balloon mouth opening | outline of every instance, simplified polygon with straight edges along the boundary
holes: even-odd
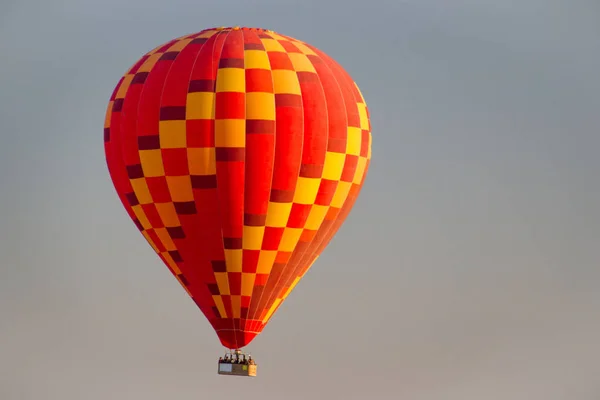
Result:
[[[248,345],[258,336],[260,332],[250,332],[239,330],[224,330],[216,332],[220,340],[222,345],[226,348],[232,350],[240,350]]]

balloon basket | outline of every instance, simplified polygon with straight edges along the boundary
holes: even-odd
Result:
[[[235,376],[254,377],[257,375],[257,365],[250,355],[247,355],[238,350],[226,353],[224,357],[220,357],[218,364],[218,374],[221,375]]]

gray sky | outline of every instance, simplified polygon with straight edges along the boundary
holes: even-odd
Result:
[[[344,398],[352,399],[471,400],[596,400],[600,394],[600,210],[600,118],[600,5],[594,0],[469,1],[465,0],[361,1],[233,1],[11,0],[0,4],[0,185],[0,269],[0,399],[5,400],[69,400],[213,398],[228,388],[247,400]],[[242,380],[216,376],[215,358],[223,351],[211,327],[128,219],[113,189],[104,161],[102,132],[106,103],[120,75],[144,52],[174,37],[222,24],[266,27],[311,43],[337,59],[357,81],[370,107],[373,127],[373,160],[367,183],[351,217],[316,264],[249,349],[260,363],[258,379]]]

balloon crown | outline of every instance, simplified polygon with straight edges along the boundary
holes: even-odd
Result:
[[[267,29],[255,27],[248,27],[232,26],[224,27],[226,26],[221,26],[219,27],[207,29],[205,31],[215,30],[220,31],[236,30],[249,31],[262,32],[273,33],[274,31]]]

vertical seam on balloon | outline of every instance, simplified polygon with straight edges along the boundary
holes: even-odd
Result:
[[[344,105],[344,117],[346,121],[346,135],[347,137],[348,117],[348,111],[346,106],[343,92],[339,82],[336,77],[334,71],[330,67],[322,55],[324,53],[319,50],[313,46],[306,44],[305,45],[309,48],[323,61],[323,64],[329,71],[338,88],[340,96]],[[311,245],[314,244],[316,245],[310,253],[307,251],[304,255],[302,260],[302,264],[310,264],[313,259],[318,255],[318,250],[324,240],[316,241],[317,237],[315,233],[315,236],[311,242]],[[323,237],[326,237],[331,230],[332,226],[331,224],[329,228],[323,232]],[[324,219],[321,224],[317,230],[317,233],[323,227]],[[331,201],[328,206],[327,211],[331,210]],[[338,180],[338,185],[339,187],[340,180]],[[304,273],[308,272],[307,269]]]
[[[269,67],[272,82],[273,94],[273,105],[275,110],[273,123],[274,127],[273,140],[273,154],[271,168],[271,176],[269,189],[269,193],[267,200],[269,203],[273,188],[273,182],[275,174],[275,158],[276,156],[275,151],[277,143],[277,118],[275,94],[275,80],[273,76],[273,72],[267,49],[261,39],[260,35],[256,35],[262,43]],[[249,314],[247,320],[252,321],[256,321],[254,319],[259,312],[258,305],[264,294],[264,289],[263,290],[258,298],[255,309],[251,317]],[[250,305],[252,304],[252,300],[254,297],[254,287],[252,293],[250,300]],[[262,245],[264,242],[264,235],[261,244],[261,253],[262,251]],[[261,32],[265,35],[271,37],[265,32]],[[260,330],[260,324],[255,330]],[[268,216],[268,207],[266,216]],[[260,260],[260,252],[259,254],[259,262]],[[265,282],[264,288],[267,286]],[[258,276],[258,270],[256,274]]]
[[[334,71],[326,61],[327,55],[312,46],[309,47],[313,47],[314,50],[323,60],[328,69],[331,71],[333,79],[337,84],[341,94],[344,105],[345,116],[346,120],[346,141],[347,139],[348,117],[348,109],[346,105],[346,101],[344,97],[343,91]],[[314,258],[322,244],[325,242],[326,238],[332,231],[335,224],[335,220],[324,233],[322,238],[318,245],[311,256],[308,260],[309,261]],[[345,200],[344,198],[344,202],[339,209],[341,213],[341,211],[348,198],[348,194]],[[341,177],[338,181],[338,188],[341,181]],[[344,161],[344,163],[347,157],[347,153]]]
[[[138,154],[138,158],[140,158],[140,163],[141,165],[141,160],[139,152],[139,145],[138,141],[139,133],[139,123],[140,119],[137,117],[140,113],[140,110],[145,90],[147,88],[146,84],[143,84],[138,99],[135,116],[136,116],[135,134],[136,138],[136,146]],[[168,45],[169,47],[176,43],[178,39],[174,39],[156,47],[147,54],[149,57],[156,53],[159,49]],[[152,72],[155,68],[158,61],[149,69],[148,74],[148,78]],[[125,140],[122,144],[123,148],[123,154],[125,154]],[[124,124],[125,119],[121,120],[121,124]],[[131,178],[128,178],[131,185]],[[171,269],[171,267],[167,265],[167,268]],[[145,214],[142,208],[141,212]],[[159,256],[160,258],[160,252],[158,252]],[[175,271],[172,272],[175,274]],[[164,244],[160,243],[164,246]],[[132,189],[133,191],[133,184]]]
[[[270,201],[273,185],[273,181],[275,174],[275,151],[277,140],[277,118],[275,97],[274,88],[275,84],[271,66],[270,61],[268,57],[268,52],[266,48],[262,42],[261,38],[257,33],[257,36],[262,43],[269,67],[272,82],[273,94],[273,105],[275,109],[273,124],[274,125],[273,142],[273,154],[271,166],[271,176],[269,190],[269,194],[267,198],[267,202]],[[249,314],[247,320],[253,321],[258,311],[258,306],[256,307],[251,317]],[[254,287],[250,299],[250,305],[252,304],[252,300],[254,296]],[[263,296],[264,290],[258,298],[257,306]],[[261,253],[262,251],[262,243],[264,243],[264,235],[261,244]],[[260,260],[260,252],[259,254],[259,262]],[[267,210],[267,217],[268,215],[268,208]],[[259,331],[259,328],[255,329]],[[262,33],[266,35],[263,31]]]
[[[239,349],[239,346],[237,338],[235,326],[235,322],[233,306],[233,297],[231,289],[231,283],[227,275],[227,281],[229,289],[230,296],[229,301],[231,308],[232,315],[227,317],[230,319],[233,332],[233,338],[236,345],[236,349]],[[225,38],[223,42],[223,48],[225,45],[228,37],[232,30],[228,30]],[[223,223],[221,220],[221,226],[222,238],[223,236]],[[219,59],[221,61],[222,54],[222,50]],[[216,90],[216,79],[215,81],[215,92]],[[215,107],[216,105],[216,97],[215,99]],[[215,144],[216,142],[216,135],[215,137]],[[215,136],[216,134],[216,128],[215,130]],[[224,238],[223,241],[224,244]],[[227,271],[227,266],[226,269]]]
[[[156,47],[143,56],[147,58],[142,63],[140,59],[132,68],[129,69],[128,74],[130,73],[132,69],[136,66],[139,68],[146,62],[148,58],[157,53],[159,49],[164,48],[168,48],[172,46],[185,37],[180,37],[171,40]],[[158,254],[162,261],[164,256],[161,252],[154,248],[154,246],[158,246],[159,244],[163,247],[166,247],[164,243],[158,238],[159,243],[156,243],[154,239],[149,243],[155,252]],[[178,282],[183,286],[187,293],[191,295],[191,294],[187,287],[184,286],[177,273],[169,264],[165,262],[166,266],[173,274]],[[138,102],[135,117],[139,112],[139,110],[142,103],[142,97],[144,90],[147,86],[143,85],[138,98]],[[121,145],[122,149],[123,159],[123,163],[127,166],[124,158],[125,150],[125,141],[123,140]],[[155,231],[156,229],[152,226],[148,229],[142,229],[142,234],[150,230]],[[128,182],[134,194],[135,192],[133,187],[131,184],[131,180],[127,174]],[[136,122],[135,134],[137,140],[139,130]],[[147,219],[147,216],[143,209],[140,208],[139,212],[143,214]],[[124,125],[126,119],[122,117],[121,125]],[[148,73],[149,74],[152,72],[153,66]],[[129,93],[131,86],[127,89]],[[122,113],[124,117],[126,113]],[[139,147],[137,150],[139,155]],[[149,239],[146,236],[147,241],[151,239]],[[121,131],[125,131],[122,128]],[[125,94],[124,98],[127,96]],[[176,262],[173,260],[174,264]],[[154,205],[154,202],[151,203]],[[162,217],[161,220],[162,223]]]
[[[246,127],[245,135],[246,139],[245,140],[244,158],[245,162],[244,169],[244,195],[243,214],[242,218],[244,218],[246,211],[246,186],[248,183],[247,179],[248,175],[248,164],[246,155],[247,155],[248,138],[247,127],[247,86],[249,86],[245,75],[245,88],[244,92],[245,98],[245,129]],[[242,231],[242,275],[241,279],[242,283],[242,292],[243,294],[244,266],[244,256],[245,252],[244,245],[243,246],[245,234],[244,229]],[[243,59],[244,61],[244,72],[246,75],[246,65],[245,42],[245,37],[242,29],[242,45],[244,49]],[[241,322],[242,317],[240,314],[240,326],[242,332],[247,332],[246,328],[248,324],[248,314],[247,312],[243,328]],[[243,220],[243,228],[246,226]],[[252,297],[252,292],[250,295],[250,302]]]
[[[311,64],[315,70],[315,74],[319,83],[325,104],[325,112],[327,132],[325,144],[325,156],[326,156],[329,140],[329,119],[327,103],[325,90],[321,78],[312,62],[306,53],[300,48],[301,52]],[[292,272],[294,272],[284,286],[291,286],[296,279],[302,277],[297,273],[303,269],[303,261],[309,245],[313,242],[314,238],[312,238],[308,243],[306,249],[299,253],[297,264]],[[292,43],[296,42],[306,46],[305,42],[284,36],[289,39]],[[319,179],[319,187],[323,179],[322,173]],[[283,302],[281,302],[273,313],[274,314]],[[303,233],[306,228],[306,220],[303,229]],[[311,212],[314,205],[314,201],[311,207]]]
[[[189,93],[189,85],[197,63],[201,53],[210,39],[214,36],[214,33],[206,38],[206,42],[202,43],[191,66],[189,75],[188,80],[188,95]],[[195,35],[189,35],[197,38],[206,32],[213,29],[206,29],[199,32]],[[205,286],[207,291],[208,289],[207,282],[203,278],[201,273],[198,275],[202,278],[200,284]],[[189,148],[187,141],[187,125],[186,128],[186,155],[188,158],[188,172],[189,170],[189,156],[187,153],[187,148]],[[193,193],[193,187],[192,192],[194,200],[194,203],[196,203],[196,197]],[[210,295],[213,305],[214,303],[214,299]],[[211,323],[211,318],[206,317]],[[187,98],[186,100],[186,110],[187,108]],[[186,125],[187,123],[187,116],[186,118]],[[198,304],[197,306],[199,309],[200,307]],[[196,266],[197,268],[200,266]]]
[[[318,251],[323,241],[316,242],[316,233],[310,242],[311,245],[316,244],[310,254],[308,251],[308,245],[298,264],[298,268],[294,272],[300,280],[307,273],[309,268],[307,268],[301,276],[298,272],[301,272],[305,265],[312,265],[315,260],[315,255],[318,255]],[[348,118],[348,109],[347,109],[343,91],[341,86],[335,75],[334,71],[330,68],[325,59],[325,54],[314,47],[304,43],[302,43],[314,52],[316,56],[322,60],[325,67],[329,70],[334,81],[335,81],[340,93],[341,98],[344,105],[344,116],[346,120],[346,134],[347,136]],[[326,236],[331,231],[333,224],[326,232],[324,236]],[[317,232],[321,229],[322,225],[325,220],[323,220],[317,231]],[[327,207],[328,212],[331,208],[331,203]],[[326,110],[330,110],[328,106]],[[293,284],[293,279],[290,283]],[[338,186],[340,182],[338,179]],[[327,150],[328,144],[326,148]]]
[[[244,51],[244,32],[240,29],[241,36],[242,58],[244,74],[244,123],[245,125],[247,114],[247,108],[246,104],[247,100],[247,86],[245,74],[246,68],[246,63]],[[244,145],[244,158],[243,179],[243,183],[241,186],[242,192],[242,199],[245,199],[246,183],[247,182],[246,175],[247,161],[246,163],[247,143],[245,138]],[[239,325],[240,329],[236,329],[235,324],[235,319],[232,317],[234,332],[234,337],[236,344],[236,346],[239,350],[239,345],[237,336],[237,332],[245,332],[241,325],[241,290],[240,293],[240,312]],[[242,239],[241,259],[242,278],[243,280],[243,258],[244,254],[243,245],[243,239],[244,233],[243,229],[244,223],[244,202],[243,200],[242,205],[241,226],[242,224]],[[231,283],[229,282],[230,289],[231,294]],[[232,310],[233,308],[233,301],[232,303]]]
[[[323,235],[322,239],[315,250],[315,254],[320,250],[322,251],[331,241],[337,230],[341,227],[358,197],[358,192],[351,196],[349,192],[339,210],[339,213],[336,219],[331,225],[327,232]],[[347,88],[348,89],[352,87],[349,85],[355,85],[358,91],[358,87],[346,71],[334,60],[326,54],[322,55],[330,64],[342,77]],[[359,102],[366,105],[366,103],[362,97],[357,98],[355,92],[350,89],[350,92],[357,108]],[[359,160],[362,149],[362,139],[361,141],[359,151]],[[350,191],[354,185],[354,177],[350,185]],[[361,177],[361,182],[364,181],[364,171]],[[356,169],[353,175],[356,175],[358,171]],[[360,110],[358,110],[359,114],[359,121],[360,119]],[[313,259],[314,255],[310,258]]]
[[[207,45],[210,39],[214,37],[216,32],[213,32],[210,36],[206,36],[206,42],[202,43],[195,58],[190,70],[190,74],[188,80],[188,95],[189,93],[189,84],[199,58],[206,45]],[[212,29],[206,29],[199,32],[195,35],[192,35],[198,38],[205,33],[211,31],[215,31]],[[206,290],[208,290],[207,282],[203,278],[200,283],[200,284],[205,286]],[[216,308],[216,304],[213,297],[209,292],[211,300],[211,304]],[[209,323],[213,324],[213,318],[207,316]],[[196,203],[196,197],[197,196],[193,195],[194,199],[194,203]],[[214,43],[216,40],[216,36],[212,44],[214,48]],[[199,273],[200,277],[202,277],[203,273]],[[190,162],[188,158],[188,169]],[[187,135],[187,126],[186,128],[186,137]],[[186,109],[187,107],[187,99],[186,101]],[[196,268],[200,268],[199,264]],[[201,307],[197,304],[198,308]],[[218,208],[216,212],[219,212]],[[219,312],[219,318],[220,316],[220,310]],[[186,154],[188,157],[190,156]],[[211,309],[213,308],[211,305]],[[193,194],[193,187],[192,192]],[[211,55],[212,58],[212,52]]]
[[[254,332],[248,329],[251,325],[250,320],[251,322],[249,311],[254,292],[254,284],[253,286],[248,301],[248,311],[242,327],[241,322],[242,317],[240,314],[240,332]],[[247,186],[248,166],[247,157],[244,157],[246,161],[244,171],[244,191],[247,191]],[[244,255],[246,251],[242,245],[242,283],[243,285],[244,274],[243,270],[244,266]],[[244,33],[242,29],[242,34],[244,50],[244,68],[246,72],[245,38]],[[259,41],[261,40],[256,33],[251,31],[245,33],[250,35],[254,34]],[[247,86],[248,82],[246,80],[245,85],[245,98],[247,102]],[[247,103],[246,101],[245,115],[246,119],[245,120],[247,123]],[[245,154],[247,151],[247,140],[248,134],[246,130],[246,141]],[[246,201],[244,200],[244,216],[246,212]],[[271,74],[272,86],[273,82],[270,66],[268,72]],[[267,202],[270,195],[271,185],[269,188],[269,193],[267,197]],[[272,182],[273,172],[273,168],[271,168],[272,173],[270,178]],[[273,135],[273,140],[275,140],[275,132]],[[245,237],[242,236],[242,244]],[[266,56],[266,49],[263,50]],[[246,195],[244,192],[244,198],[245,200]],[[256,280],[256,271],[254,274]],[[259,248],[259,256],[261,251]],[[272,123],[275,124],[275,119]],[[244,231],[241,235],[244,235]],[[264,238],[264,232],[263,234],[263,240]],[[273,159],[274,163],[274,156]]]
[[[117,144],[120,145],[120,142],[117,143],[114,139],[116,139],[116,137],[113,133],[112,117],[114,112],[112,109],[119,89],[122,84],[124,78],[122,76],[119,82],[114,89],[109,102],[109,106],[106,111],[105,119],[109,119],[108,125],[110,138],[109,145],[114,149]],[[124,165],[124,160],[122,156],[122,152],[120,150],[119,154],[121,157],[116,158],[120,158]],[[133,67],[127,70],[126,74],[130,72]],[[107,165],[110,169],[109,160],[107,159]],[[123,172],[125,178],[126,176],[126,168]],[[121,130],[119,126],[119,130],[118,132],[120,137]],[[114,150],[113,151],[113,158],[114,156]],[[124,96],[126,97],[127,92]]]
[[[368,125],[367,128],[369,140],[367,144],[367,151],[368,151],[372,140],[370,119],[368,116],[368,105],[358,86],[347,71],[346,71],[334,60],[330,57],[326,55],[335,67],[346,80],[346,84],[350,87],[354,86],[359,97],[356,97],[356,93],[352,90],[350,91],[357,107],[359,103],[364,104],[367,115],[366,116]],[[361,180],[358,186],[362,186],[367,173],[367,163],[369,159],[368,156],[365,156],[365,168],[361,177]],[[346,208],[348,202],[353,205],[358,197],[358,192],[351,201],[349,195],[342,206],[342,209]],[[359,149],[359,161],[360,159],[360,152],[362,152],[362,137]],[[354,178],[351,184],[354,185]],[[359,121],[360,119],[360,109],[359,112]],[[345,214],[349,214],[348,210]],[[356,176],[357,171],[355,171]],[[361,131],[362,133],[362,126]]]
[[[121,161],[125,169],[123,171],[123,180],[126,180],[129,186],[128,186],[133,192],[133,188],[131,184],[131,180],[127,171],[127,164],[125,158],[125,147],[124,132],[125,118],[124,107],[126,103],[127,96],[132,85],[130,85],[123,97],[123,104],[120,112],[121,116],[119,122],[119,142],[114,144],[118,144],[120,152]],[[130,73],[134,66],[130,67],[125,75],[125,76]],[[137,221],[138,219],[133,210],[133,206],[130,206],[132,212],[136,218]],[[142,229],[140,232],[141,234],[146,229]],[[157,47],[152,51],[156,51],[159,47]],[[145,54],[148,55],[149,53]],[[120,84],[119,87],[120,90]]]
[[[213,71],[214,65],[215,48],[216,48],[217,41],[224,32],[222,31],[218,31],[209,38],[215,37],[215,38],[212,44],[212,49],[210,53],[211,71]],[[215,188],[215,195],[217,199],[217,213],[218,215],[219,227],[222,233],[221,220],[221,206],[218,200],[218,179],[216,169],[216,159],[215,161],[215,179],[217,182]],[[215,71],[215,81],[213,87],[213,92],[215,95],[215,101],[213,101],[213,116],[215,111],[216,103],[216,91],[217,71]],[[219,319],[225,319],[228,317],[225,311],[226,316],[221,315],[219,310]],[[213,126],[212,134],[215,135],[215,130]],[[216,276],[214,271],[211,271],[216,280]],[[212,141],[214,142],[215,138],[213,135]],[[219,295],[217,296],[222,296],[219,290]],[[212,149],[216,152],[216,148]],[[215,120],[213,119],[213,123],[214,125]],[[217,68],[218,70],[218,63]],[[213,301],[214,303],[214,296]],[[221,49],[222,52],[222,46]],[[220,58],[220,52],[219,55]],[[218,329],[217,332],[218,335]]]
[[[268,307],[271,301],[275,301],[279,297],[276,291],[278,285],[282,278],[283,274],[289,263],[290,255],[282,268],[282,272],[276,282],[272,293],[267,294],[267,300],[265,303],[265,307]],[[300,149],[300,161],[298,166],[298,170],[296,174],[298,177],[301,169],[304,140],[304,109],[302,101],[302,94],[300,90],[301,101],[302,117],[301,119],[302,123],[302,145]],[[296,71],[292,63],[293,72],[295,72],[294,76],[297,81],[299,87],[300,86],[299,79]],[[271,273],[270,273],[265,284],[265,288],[266,288],[271,278]],[[291,216],[291,211],[287,219],[285,228],[287,228],[288,223]],[[264,290],[259,299],[259,304],[264,296]],[[284,48],[285,54],[289,57],[289,53]],[[295,194],[297,187],[297,179],[294,189]],[[273,312],[269,318],[273,316],[274,312]],[[293,198],[292,200],[292,208],[293,206]],[[269,308],[265,311],[269,312]],[[263,323],[262,319],[260,323]]]
[[[130,179],[127,173],[127,168],[126,170],[127,165],[125,161],[125,144],[123,140],[119,141],[119,145],[121,152],[120,152],[122,159],[123,164],[125,167],[125,171],[124,171],[126,179],[130,182]],[[126,114],[123,111],[127,96],[131,87],[129,87],[123,98],[123,104],[121,112],[121,118],[119,122],[119,131],[121,134],[124,130],[124,120],[123,116]],[[128,69],[127,74],[134,68]],[[147,53],[143,56],[149,55],[151,53]],[[140,91],[140,99],[142,93]],[[158,47],[152,50],[155,51]],[[136,126],[136,133],[137,131],[137,124]],[[143,92],[143,87],[142,90]]]
[[[175,60],[179,55],[181,51],[179,51],[176,57],[170,64],[161,83],[161,93],[158,102],[158,108],[157,113],[160,115],[160,110],[163,96],[166,85],[167,78],[170,72],[173,67]],[[177,43],[182,39],[178,38],[173,40],[163,54],[167,52],[169,48]],[[173,271],[175,278],[179,284],[183,286],[183,284],[175,271]],[[141,156],[139,146],[139,141],[136,141],[137,150],[140,158],[140,164],[141,162]],[[156,127],[160,139],[160,117],[159,116],[158,126]],[[150,193],[152,200],[151,204],[155,207],[155,202],[151,192]],[[166,249],[166,245],[159,237],[159,240],[164,248]],[[136,128],[136,132],[138,139],[140,135],[140,131]],[[140,102],[138,105],[138,111],[139,109],[139,104],[141,104],[141,94],[140,96]],[[152,227],[155,232],[157,228]],[[188,290],[185,286],[184,288],[188,293]],[[162,150],[161,152],[161,161],[162,159]],[[164,175],[164,179],[166,180],[166,175]],[[164,169],[164,161],[163,163],[163,171]],[[176,264],[176,261],[172,261]],[[178,219],[180,224],[179,217]],[[169,194],[170,196],[170,189]],[[159,147],[160,150],[160,144]],[[162,223],[162,217],[161,220]]]
[[[303,101],[302,91],[300,89],[301,104],[302,116],[301,114],[302,128],[302,141],[300,157],[300,161],[296,175],[299,177],[302,165],[302,159],[304,146],[305,136],[304,114],[305,114],[304,106]],[[282,272],[276,282],[271,293],[267,295],[267,300],[265,303],[265,307],[269,307],[269,305],[273,300],[273,305],[271,305],[272,308],[276,300],[280,298],[277,289],[279,285],[282,281],[284,273]],[[288,267],[289,263],[291,259],[291,255],[290,255],[282,268],[285,271]],[[293,71],[295,72],[295,77],[300,88],[299,76],[298,78],[297,72],[292,64]],[[273,316],[283,301],[282,300],[274,310],[269,317],[269,319]],[[294,188],[294,193],[296,193],[298,181],[297,183],[298,178],[296,178],[296,184]],[[289,223],[291,216],[291,212],[286,223],[286,228]],[[286,49],[285,53],[287,53],[289,58],[289,53]],[[271,308],[267,308],[267,312],[269,312]],[[270,274],[267,280],[268,285]],[[294,203],[292,199],[292,208]],[[296,246],[297,246],[298,242],[297,241]],[[293,254],[293,249],[291,253]]]
[[[326,153],[329,142],[329,118],[325,90],[321,80],[321,78],[313,64],[311,60],[307,57],[308,60],[315,69],[315,74],[317,77],[317,81],[318,81],[326,103],[325,112],[325,116],[327,120],[326,127],[327,125],[327,133],[325,145],[325,149]],[[298,260],[298,266],[294,270],[292,276],[290,276],[291,282],[293,283],[297,276],[297,271],[302,269],[304,264],[303,261],[308,250],[304,250]],[[286,38],[292,42],[296,42],[302,44],[306,46],[307,45],[303,42],[286,36],[280,35]],[[270,318],[275,314],[279,307],[282,305],[284,298],[282,300],[277,306],[271,314]],[[301,50],[301,51],[306,57],[307,55],[305,52]],[[314,237],[313,239],[308,243],[312,243],[314,241]],[[320,177],[321,181],[324,178]],[[316,53],[314,54],[320,58]],[[304,107],[303,110],[304,113]]]
[[[108,119],[109,141],[105,147],[105,154],[108,146],[112,154],[113,161],[111,162],[107,156],[106,161],[110,175],[115,177],[119,181],[125,181],[129,183],[125,162],[121,146],[121,141],[122,131],[121,126],[113,126],[112,122],[113,112],[112,110],[116,96],[123,82],[124,78],[122,76],[119,82],[114,89],[110,99],[105,118]],[[134,213],[130,205],[125,199],[121,200],[120,188],[113,181],[113,186],[116,192],[123,204],[129,217],[135,222],[137,218]],[[126,74],[128,74],[133,68],[133,66],[127,70]],[[123,169],[118,168],[119,163],[123,165]],[[126,91],[124,98],[126,97],[127,93]]]
[[[349,192],[341,206],[337,217],[335,221],[333,221],[329,228],[322,237],[309,261],[311,260],[315,261],[319,251],[323,251],[326,246],[331,242],[336,232],[344,222],[355,203],[358,197],[358,191],[352,197]],[[345,70],[334,60],[328,55],[324,54],[324,58],[328,60],[331,65],[339,72],[341,76],[345,78],[346,85],[354,84],[358,88],[358,87]],[[365,169],[361,177],[361,181],[358,187],[359,191],[365,179],[368,166],[368,159],[366,159]],[[355,93],[350,91],[357,105],[359,100],[366,105],[366,103],[361,93],[361,98],[357,100]],[[354,185],[354,178],[351,183],[350,191]],[[369,128],[369,144],[370,142],[371,135]],[[362,150],[362,139],[361,141],[361,148]],[[355,176],[358,171],[355,171]],[[361,150],[359,149],[359,155]]]
[[[222,43],[218,59],[220,61],[222,54],[228,35],[232,31],[228,30],[219,32],[220,35],[224,34],[225,36]],[[221,243],[224,250],[225,246],[224,241],[222,213],[220,212],[219,218],[221,235]],[[218,167],[215,170],[216,179],[217,183],[216,188],[217,203],[220,204],[219,195],[219,178]],[[212,106],[216,108],[216,97],[217,89],[216,91],[218,75],[219,64],[217,61],[217,69],[215,73],[215,84],[214,88],[215,92],[215,100]],[[229,319],[231,322],[232,330],[234,330],[234,339],[236,342],[236,348],[237,346],[237,339],[235,336],[235,325],[233,315],[227,315],[226,319]],[[213,143],[215,143],[215,152],[216,150],[216,126],[213,130]],[[214,68],[214,53],[212,58],[211,56],[211,62]],[[227,274],[227,284],[230,289],[230,284]],[[216,115],[215,117],[215,125],[216,123]],[[229,290],[230,294],[232,292]],[[230,303],[231,305],[231,298]]]
[[[242,288],[243,288],[244,266],[244,257],[245,251],[243,243],[245,234],[244,229],[245,225],[244,220],[244,216],[246,212],[246,189],[248,172],[247,151],[248,142],[247,135],[247,83],[246,68],[245,45],[245,37],[242,29],[242,38],[243,56],[245,80],[244,83],[244,95],[245,99],[244,103],[245,107],[244,110],[245,136],[244,159],[245,160],[244,167],[244,182],[243,186],[244,190],[244,197],[242,219],[242,244],[241,259],[242,269],[241,276]],[[244,327],[241,323],[242,317],[240,310],[240,326],[242,332],[246,331],[247,322],[244,322]],[[240,298],[242,298],[243,289],[241,289]],[[240,301],[240,308],[243,308]],[[247,321],[247,314],[246,319]]]
[[[325,154],[327,153],[327,149],[329,145],[330,134],[329,123],[329,104],[327,101],[327,95],[320,76],[313,62],[307,57],[310,63],[312,64],[318,79],[319,84],[323,93],[325,101],[325,114],[327,118],[327,133],[325,147]],[[308,250],[310,245],[314,243],[316,237],[316,233],[320,228],[323,222],[317,228],[315,232],[315,236],[310,240],[309,244],[305,250],[301,254],[298,261],[298,268],[301,270],[310,258],[308,257],[309,253]],[[302,44],[314,52],[313,49],[308,47],[306,43],[300,42]],[[316,52],[315,53],[315,57],[321,58]],[[326,205],[328,211],[331,205]],[[323,178],[321,173],[321,183]]]
[[[123,107],[121,112],[122,116],[121,122],[121,131],[125,132],[124,126],[126,120],[125,115],[125,100],[131,88],[131,84],[123,98]],[[174,39],[156,47],[146,54],[149,58],[154,54],[156,54],[159,49],[168,45],[169,46],[173,45],[178,39]],[[136,118],[139,112],[140,106],[142,102],[145,86],[143,85],[137,100],[138,101],[135,114]],[[138,159],[139,157],[138,135],[139,129],[138,127],[139,119],[136,119],[135,131],[131,133],[135,135],[136,142],[135,146],[138,153]],[[125,155],[128,148],[126,145],[126,140],[122,140],[121,144],[124,164],[127,168],[127,163],[125,160]],[[158,245],[159,244],[164,246],[163,242],[155,244],[153,240],[152,243],[148,242],[148,243],[161,259],[161,253],[153,247]],[[127,173],[127,177],[133,193],[136,193],[132,184],[132,180]],[[150,230],[154,231],[154,227],[152,226],[148,229],[143,228],[141,231],[142,235],[146,232]],[[140,205],[140,211],[145,217],[147,219],[146,213]],[[167,263],[167,268],[175,275],[177,274]],[[147,72],[149,77],[156,64]],[[141,67],[147,60],[140,65]],[[127,72],[129,73],[133,67]],[[144,238],[148,241],[145,235]],[[151,246],[153,242],[154,246]]]
[[[139,99],[136,111],[136,116],[140,114],[140,109],[145,91],[146,87],[147,88],[146,84],[144,84],[140,92]],[[169,42],[168,42],[163,45],[159,46],[152,51],[153,52],[148,54],[152,55],[155,54],[158,49],[164,46],[169,45],[169,47],[173,45],[177,40],[178,39],[175,39]],[[152,67],[148,73],[148,78],[156,66],[158,60]],[[139,131],[139,119],[137,119],[136,124],[136,135]]]
[[[131,84],[123,98],[123,104],[121,113],[120,126],[120,132],[124,132],[125,118],[123,118],[125,115],[124,110],[124,106],[126,102],[127,95],[131,88]],[[124,140],[121,140],[120,144],[121,152],[123,163],[127,168],[127,164],[125,160],[125,152],[126,148]],[[140,101],[142,97],[144,89],[143,85],[138,98],[138,103],[136,111],[136,115],[138,114]],[[156,47],[149,52],[144,55],[149,57],[157,51],[161,47],[166,44],[161,45]],[[125,172],[127,179],[131,186],[131,180],[128,175],[126,170]],[[133,69],[133,65],[127,72],[125,76]],[[137,136],[137,122],[135,132]],[[148,73],[149,76],[152,71],[152,68]],[[144,64],[144,61],[140,66]]]
[[[177,57],[173,60],[169,66],[169,68],[165,74],[164,81],[163,79],[161,93],[159,99],[159,105],[158,103],[159,112],[162,107],[163,103],[164,95],[167,85],[166,84],[168,80],[175,63],[180,55],[184,50],[187,45],[178,52]],[[171,198],[172,203],[172,194],[170,189],[167,184],[167,189]],[[158,129],[159,137],[160,139],[160,117],[159,119],[159,125]],[[178,215],[177,218],[179,226],[181,226],[181,221]],[[160,218],[164,226],[164,222],[161,217],[159,214],[159,218]],[[166,172],[164,177],[166,181]],[[161,149],[162,154],[162,149],[159,145],[159,149]],[[155,203],[153,198],[154,205]],[[172,43],[174,44],[178,42]],[[164,166],[164,160],[163,163]],[[191,75],[191,70],[190,73]]]
[[[193,73],[195,64],[198,59],[200,54],[206,43],[202,43],[189,70],[189,75],[187,81],[189,87],[189,82]],[[164,97],[164,92],[166,88],[166,83],[172,73],[171,69],[173,68],[174,64],[177,60],[175,59],[172,64],[167,73],[164,80],[165,84],[161,93],[160,100],[160,106],[162,109],[162,104]],[[196,37],[203,33],[204,31],[197,33],[184,36],[182,40],[186,40],[196,36]],[[177,219],[179,227],[185,232],[183,225],[178,214]],[[167,184],[167,189],[171,198],[171,203],[173,203],[172,198],[173,198],[170,187]],[[195,300],[194,294],[188,289],[188,293],[189,293],[192,300]],[[179,54],[181,54],[190,43],[189,43],[180,50]],[[188,264],[186,269],[188,273],[190,269],[194,267]],[[205,285],[206,287],[206,282],[202,279],[199,285]],[[165,223],[159,213],[159,216],[163,222],[163,226]],[[186,264],[186,260],[184,259],[183,263]],[[187,147],[187,139],[186,141],[186,149]],[[166,180],[166,173],[165,178]]]
[[[211,66],[211,72],[213,70],[214,64],[215,49],[217,41],[220,35],[223,35],[224,31],[218,31],[209,37],[209,38],[215,37],[215,38],[212,44],[212,50],[210,54]],[[215,168],[215,178],[217,182],[215,189],[215,195],[217,198],[217,212],[219,216],[218,220],[221,233],[222,244],[223,243],[223,239],[221,221],[221,208],[220,203],[218,200],[218,181],[217,174]],[[213,92],[216,96],[216,89],[217,71],[215,71],[215,80],[213,88]],[[228,318],[227,314],[224,318],[221,314],[219,310],[219,319],[223,320]],[[216,106],[216,99],[213,103],[213,115],[215,110],[214,109]],[[211,271],[212,273],[216,281],[216,276],[214,271]],[[215,136],[215,131],[213,127],[213,134]],[[213,135],[212,141],[214,142],[215,138]],[[224,45],[225,40],[224,38],[222,45]],[[216,147],[212,149],[216,152]],[[219,330],[216,330],[218,335]],[[223,296],[220,293],[219,296]],[[218,63],[217,68],[218,70]],[[222,46],[221,49],[222,52]],[[219,56],[220,59],[220,53]],[[214,118],[213,121],[214,124]]]

